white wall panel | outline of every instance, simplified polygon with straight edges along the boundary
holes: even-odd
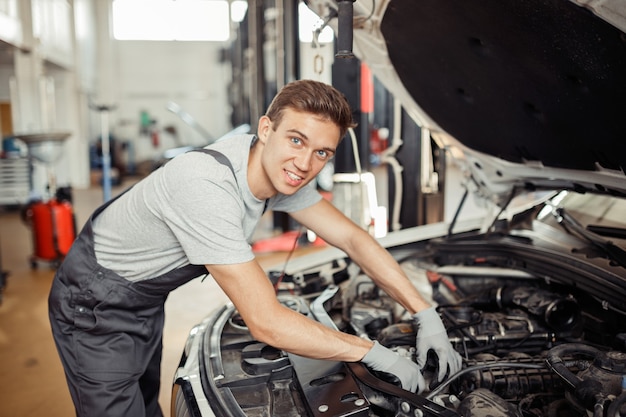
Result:
[[[18,10],[17,0],[0,0],[0,39],[4,41],[17,46],[21,46],[22,40],[22,27]]]
[[[158,157],[165,149],[182,145],[205,145],[210,140],[188,125],[175,114],[166,109],[168,102],[172,101],[178,104],[214,137],[218,137],[230,130],[230,109],[227,105],[227,85],[230,79],[230,70],[228,66],[219,62],[220,49],[226,45],[218,42],[167,42],[117,41],[115,47],[117,54],[116,84],[115,89],[119,91],[118,106],[114,113],[114,118],[117,122],[113,129],[117,136],[124,140],[130,141],[134,146],[136,162]],[[155,126],[159,133],[159,146],[153,146],[151,139],[147,136],[140,134],[140,113],[145,110],[157,122]],[[174,126],[178,132],[179,142],[162,130],[167,126]]]
[[[33,34],[39,44],[40,52],[43,58],[58,65],[68,68],[74,67],[74,34],[72,10],[70,2],[66,0],[31,0],[32,4]]]

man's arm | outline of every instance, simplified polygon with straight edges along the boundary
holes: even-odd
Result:
[[[258,263],[254,260],[242,264],[220,265],[206,265],[208,270],[236,307],[254,338],[271,346],[306,357],[339,361],[361,361],[375,370],[389,373],[398,377],[403,388],[414,392],[423,390],[425,385],[418,365],[407,358],[398,355],[389,349],[371,341],[331,329],[284,306],[277,300],[274,288]],[[374,252],[371,256],[389,255],[381,247],[382,253]],[[401,273],[398,266],[396,273]]]
[[[323,239],[332,245],[344,250],[379,287],[411,313],[418,330],[416,338],[416,362],[420,369],[425,366],[428,352],[432,350],[438,355],[438,371],[437,380],[442,381],[446,373],[455,374],[462,366],[462,359],[450,344],[446,330],[436,310],[424,299],[411,282],[393,257],[372,237],[364,230],[355,224],[327,201],[323,200],[317,204],[293,214],[294,219],[315,232]],[[423,379],[420,378],[418,391],[424,390]]]
[[[246,263],[230,265],[206,265],[207,269],[235,306],[255,339],[277,348],[307,357],[340,361],[360,361],[372,347],[372,342],[328,328],[284,306],[277,300],[273,286],[258,263],[254,260]]]
[[[413,285],[392,256],[366,231],[357,225],[326,200],[322,200],[311,207],[291,214],[294,219],[311,230],[328,243],[345,251],[378,286],[412,314],[424,310],[430,306]]]

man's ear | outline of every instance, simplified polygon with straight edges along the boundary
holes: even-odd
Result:
[[[265,143],[270,132],[271,128],[271,121],[268,116],[263,115],[265,116],[260,117],[258,125],[257,134],[258,137],[261,142]]]

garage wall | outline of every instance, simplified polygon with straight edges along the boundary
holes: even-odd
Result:
[[[14,128],[21,131],[59,129],[70,131],[71,135],[65,143],[63,155],[55,167],[57,186],[89,187],[94,179],[90,171],[90,148],[97,143],[102,132],[101,113],[93,108],[104,105],[113,107],[107,124],[111,133],[125,145],[124,162],[133,168],[157,158],[167,149],[182,145],[203,145],[213,138],[221,136],[231,129],[228,91],[231,74],[230,64],[222,61],[222,50],[228,47],[227,42],[154,42],[116,41],[112,39],[111,4],[109,0],[96,1],[88,0],[39,0],[31,4],[50,13],[32,12],[29,7],[21,8],[15,18],[16,27],[22,27],[26,46],[34,44],[33,35],[37,31],[44,39],[39,48],[30,47],[38,54],[21,54],[14,48],[16,59],[0,63],[0,101],[10,101],[10,79],[20,72],[17,82],[19,98],[13,105]],[[302,77],[328,80],[333,55],[324,60],[325,73],[315,74],[313,62],[319,51],[310,51],[310,44],[303,44]],[[168,102],[175,102],[209,133],[205,136],[166,109]],[[65,15],[63,37],[52,30],[54,12],[57,8]],[[153,120],[154,136],[141,127],[142,114]],[[52,87],[44,98],[37,92],[42,78]],[[42,168],[37,187],[42,194],[47,178]],[[33,15],[46,17],[33,28],[31,21]],[[51,109],[36,119],[34,110],[41,108]],[[74,42],[60,42],[70,36]],[[24,75],[24,69],[35,68]],[[26,123],[31,119],[38,123]],[[8,0],[17,5],[17,0]]]
[[[160,156],[167,149],[181,145],[203,145],[209,140],[165,107],[171,101],[179,105],[213,136],[220,136],[231,128],[229,123],[230,111],[227,98],[227,89],[230,78],[230,66],[220,60],[221,50],[228,45],[224,42],[140,41],[119,41],[112,39],[111,8],[109,2],[97,2],[97,16],[99,28],[97,50],[97,92],[91,99],[92,103],[113,107],[108,115],[110,131],[119,142],[126,144],[123,157],[131,169],[142,164],[149,163]],[[92,124],[95,128],[91,140],[94,144],[101,135],[101,113],[92,110]],[[151,127],[157,134],[151,135],[142,128],[142,112],[155,122]],[[166,131],[169,126],[179,133],[175,136]]]
[[[166,108],[169,102],[175,102],[215,139],[230,130],[230,108],[227,104],[227,88],[231,77],[229,64],[220,63],[220,50],[226,46],[219,42],[155,42],[117,41],[115,45],[115,63],[109,67],[116,74],[113,80],[117,92],[117,108],[112,114],[114,135],[133,146],[135,160],[139,162],[158,157],[166,149],[177,146],[196,145],[206,145],[210,140]],[[156,138],[142,132],[141,115],[143,111],[155,122],[152,127],[156,130]],[[178,134],[174,136],[166,131],[165,127],[173,127]]]

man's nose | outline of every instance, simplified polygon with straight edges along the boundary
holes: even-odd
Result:
[[[304,152],[302,153],[297,155],[295,159],[294,160],[295,167],[302,171],[309,171],[311,167],[312,155],[308,152]]]

